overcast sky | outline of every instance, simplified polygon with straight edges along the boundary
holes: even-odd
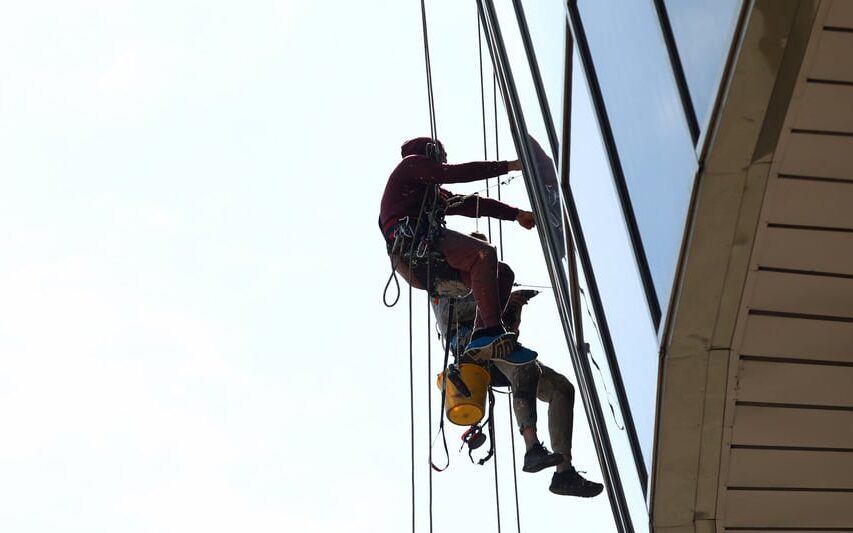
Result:
[[[159,0],[38,0],[0,3],[0,323],[0,530],[10,532],[401,532],[411,528],[407,291],[393,310],[382,306],[382,289],[390,270],[376,222],[380,195],[404,139],[429,133],[418,2],[398,0],[324,3],[305,0],[256,0],[248,3]],[[439,132],[454,163],[483,158],[474,2],[428,1]],[[495,529],[494,467],[473,465],[458,451],[461,429],[448,425],[452,467],[434,478],[436,532]],[[590,500],[553,496],[547,489],[551,473],[523,474],[518,467],[521,530],[613,531],[607,495]],[[431,367],[427,367],[425,295],[415,293],[415,334],[417,513],[420,531],[428,530],[427,391],[440,368],[441,352],[433,335]],[[541,352],[543,361],[574,378],[552,294],[547,289],[525,309],[523,341]],[[505,253],[521,284],[549,285],[536,232],[505,224]],[[516,530],[507,402],[498,398],[499,484],[503,529]],[[575,407],[575,464],[593,480],[602,480],[580,401]],[[521,178],[502,189],[507,202],[530,208]],[[501,117],[501,158],[515,157],[505,120]],[[475,222],[465,218],[450,224],[461,231],[474,230]],[[516,459],[521,462],[523,445],[516,434]],[[439,396],[433,387],[433,431]]]

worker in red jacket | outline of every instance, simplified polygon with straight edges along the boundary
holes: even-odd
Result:
[[[486,161],[447,165],[447,154],[441,142],[427,137],[419,137],[405,142],[401,148],[402,159],[388,179],[381,202],[379,223],[395,268],[413,287],[425,289],[424,282],[416,277],[405,260],[395,256],[403,253],[394,249],[394,242],[403,237],[417,242],[429,228],[427,212],[434,207],[442,209],[444,214],[474,217],[487,216],[504,220],[514,220],[527,230],[536,225],[534,214],[492,199],[473,196],[454,201],[454,194],[440,186],[446,184],[478,181],[522,169],[518,161]],[[514,275],[510,267],[497,259],[497,251],[490,244],[446,228],[439,230],[429,246],[443,255],[448,265],[458,272],[461,280],[472,291],[478,310],[472,338],[463,354],[476,360],[499,359],[516,364],[526,363],[535,358],[536,353],[515,343],[515,334],[507,331],[501,321],[502,312],[511,291]]]

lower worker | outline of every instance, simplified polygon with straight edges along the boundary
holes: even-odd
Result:
[[[493,364],[507,380],[513,394],[513,408],[526,448],[522,470],[526,472],[538,472],[550,467],[556,467],[549,489],[555,494],[585,497],[592,497],[601,493],[604,485],[586,479],[573,467],[571,449],[575,388],[566,377],[536,360],[520,366],[493,359]],[[474,324],[476,312],[476,304],[471,296],[459,299],[442,298],[433,301],[437,322],[442,333],[453,348],[465,346]],[[519,333],[521,310],[528,300],[539,293],[531,290],[516,290],[510,295],[501,320],[509,332]],[[548,428],[552,453],[539,439],[537,433],[537,399],[548,403]]]

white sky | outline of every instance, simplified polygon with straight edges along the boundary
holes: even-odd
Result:
[[[323,2],[258,0],[248,3],[146,0],[41,1],[0,3],[0,329],[0,530],[11,532],[166,532],[299,531],[398,532],[410,529],[407,300],[389,311],[380,302],[389,267],[376,223],[380,195],[404,139],[429,133],[418,1]],[[482,158],[478,90],[475,3],[439,0],[429,3],[439,134],[456,162]],[[459,430],[448,425],[452,467],[435,478],[435,531],[495,530],[493,469],[471,465],[457,450]],[[613,531],[612,517],[606,495],[588,501],[549,494],[549,475],[518,472],[522,530]],[[442,357],[434,340],[432,368],[426,369],[424,295],[416,293],[417,509],[420,531],[427,525],[427,386],[438,371]],[[543,353],[543,361],[574,378],[551,294],[547,290],[525,309],[524,341]],[[536,233],[505,225],[506,253],[521,283],[548,285]],[[498,398],[502,527],[515,531],[506,399]],[[575,464],[594,480],[601,478],[580,400],[575,408]],[[520,178],[503,191],[510,203],[529,208]],[[511,140],[504,134],[501,156],[512,157]],[[474,228],[473,220],[453,222],[463,232]]]

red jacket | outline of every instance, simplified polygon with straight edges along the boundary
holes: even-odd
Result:
[[[480,162],[473,162],[456,165],[442,164],[422,155],[410,155],[403,158],[390,175],[381,201],[379,221],[383,231],[398,220],[407,216],[417,219],[425,195],[436,185],[477,181],[506,174],[508,170],[508,161]],[[519,209],[490,198],[479,198],[479,215],[513,221],[517,216]],[[445,210],[447,215],[478,216],[477,197],[469,197],[462,204]],[[453,195],[451,191],[441,188],[441,196],[444,201]]]

